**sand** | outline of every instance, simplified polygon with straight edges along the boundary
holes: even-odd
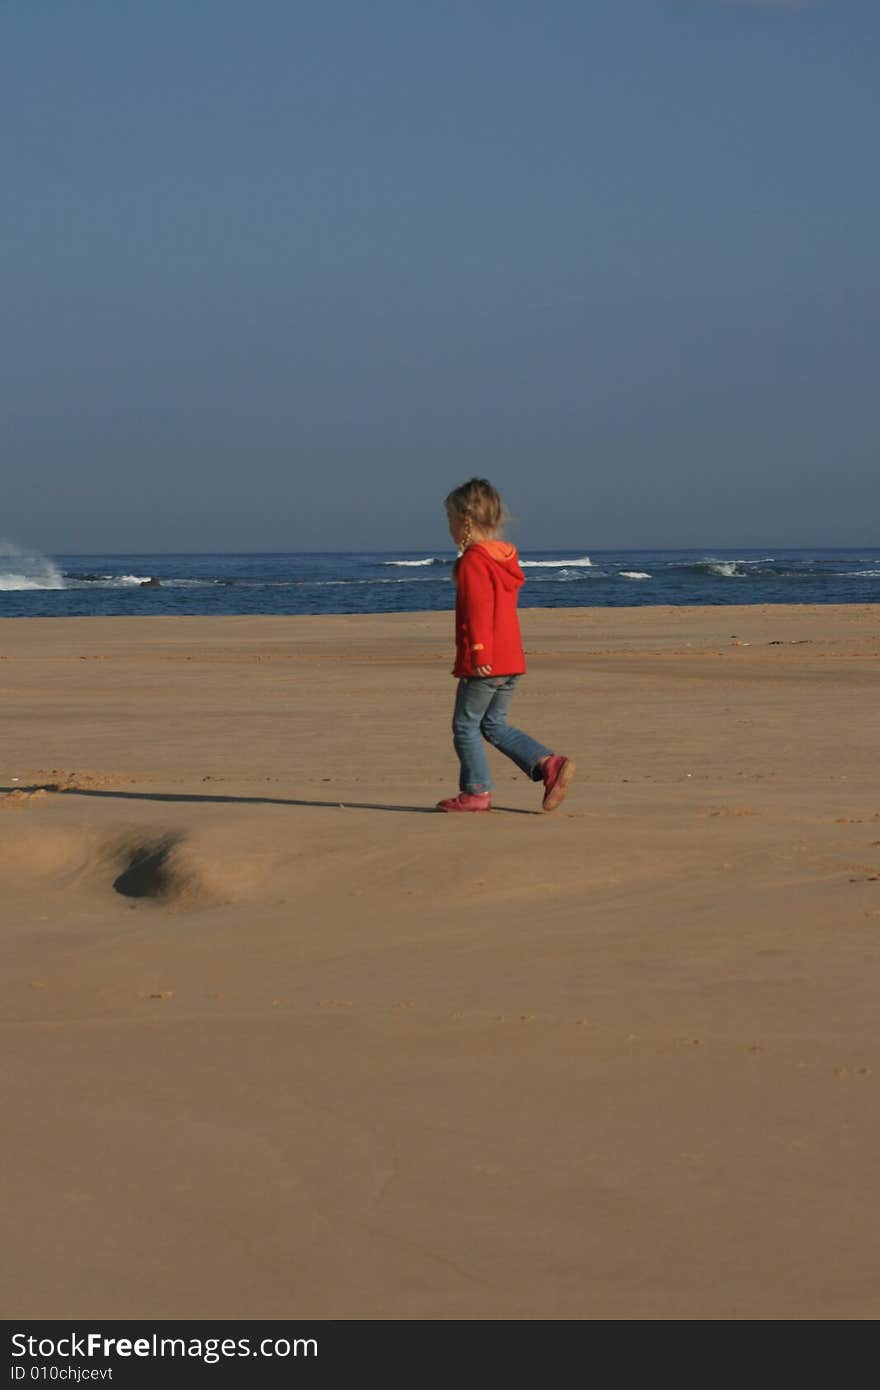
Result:
[[[455,790],[449,615],[8,620],[0,624],[0,894],[4,1144],[2,1305],[6,1318],[863,1319],[880,1315],[878,1147],[880,932],[880,645],[876,607],[803,607],[526,611],[522,620],[531,669],[513,705],[518,724],[579,761],[579,779],[560,810],[541,816],[539,790],[496,755],[497,809],[491,816],[443,817],[429,808]]]

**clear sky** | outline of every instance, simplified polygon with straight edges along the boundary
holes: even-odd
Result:
[[[873,544],[877,539],[880,327],[879,0],[65,0],[2,0],[0,7],[0,140],[2,275],[0,537],[47,551],[385,549],[432,547],[443,539],[442,497],[474,472],[492,478],[508,497],[521,545],[593,548]]]

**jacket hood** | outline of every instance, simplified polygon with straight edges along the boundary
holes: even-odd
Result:
[[[516,547],[507,541],[495,540],[475,542],[471,548],[488,558],[505,588],[510,589],[516,588],[523,584],[525,579],[519,564]]]

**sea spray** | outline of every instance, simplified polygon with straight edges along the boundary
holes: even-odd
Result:
[[[0,592],[28,590],[60,590],[66,587],[61,573],[52,561],[38,552],[23,549],[8,541],[0,540]]]

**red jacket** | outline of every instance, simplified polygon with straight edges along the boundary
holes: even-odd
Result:
[[[483,541],[470,545],[458,562],[456,610],[456,658],[453,674],[458,677],[472,677],[478,666],[490,666],[492,676],[525,673],[526,667],[517,613],[518,592],[524,582],[515,546],[503,541]]]

